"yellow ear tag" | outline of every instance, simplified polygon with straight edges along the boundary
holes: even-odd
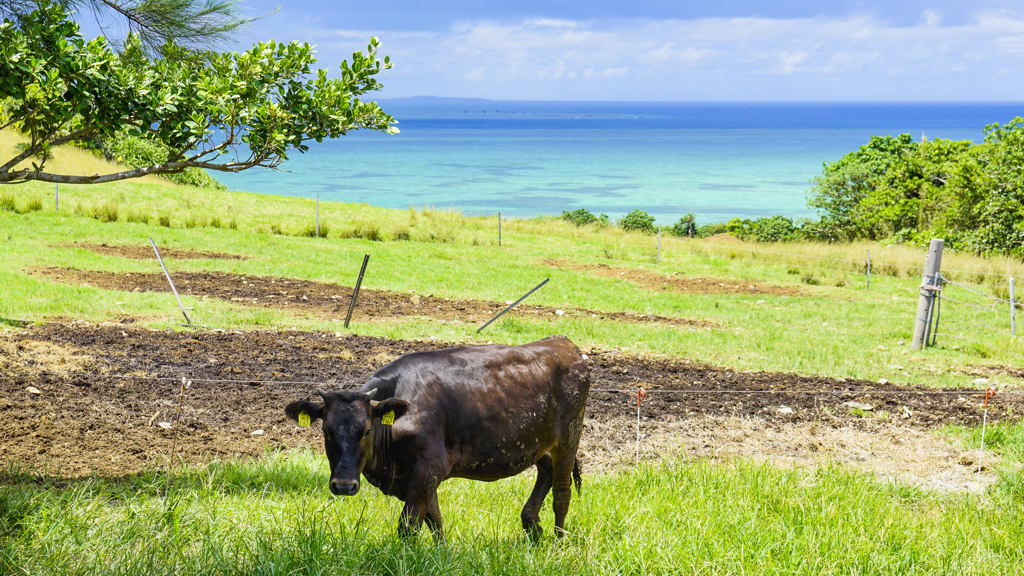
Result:
[[[309,427],[311,423],[311,419],[310,415],[305,412],[300,412],[297,419],[299,425],[305,427]]]
[[[383,415],[381,419],[381,423],[385,425],[392,425],[395,420],[395,415],[394,411],[390,411]]]

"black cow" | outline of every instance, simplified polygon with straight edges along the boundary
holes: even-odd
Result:
[[[377,371],[358,391],[327,392],[317,389],[324,403],[297,401],[284,408],[287,416],[298,421],[322,418],[326,452],[331,472],[329,487],[334,495],[355,495],[360,487],[360,474],[385,493],[405,502],[398,528],[403,536],[417,532],[424,519],[439,540],[444,536],[436,489],[443,480],[455,477],[492,481],[515,475],[536,464],[538,471],[536,484],[520,515],[524,529],[534,538],[540,537],[539,512],[548,491],[554,489],[555,534],[563,535],[573,479],[579,492],[582,477],[576,456],[590,382],[588,368],[576,345],[561,335],[520,346],[466,346],[404,355]]]

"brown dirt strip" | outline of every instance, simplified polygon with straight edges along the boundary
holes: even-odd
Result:
[[[112,246],[105,244],[75,244],[61,247],[66,248],[79,248],[91,251],[101,255],[143,260],[148,259],[156,260],[155,254],[151,246]],[[248,257],[223,253],[199,251],[188,249],[176,249],[159,247],[162,259],[210,259],[233,260],[246,260]]]
[[[806,292],[796,287],[771,285],[749,280],[743,280],[681,276],[678,272],[667,276],[650,270],[614,267],[604,264],[582,264],[569,262],[559,259],[550,259],[543,262],[547,265],[558,268],[591,273],[601,277],[626,280],[638,284],[648,290],[661,291],[671,290],[684,293],[711,294],[731,294],[777,296],[794,297],[807,296]]]
[[[215,298],[253,307],[275,308],[306,313],[333,320],[345,319],[353,288],[338,285],[295,279],[238,275],[219,272],[175,272],[173,276],[178,292],[198,298]],[[464,300],[369,289],[363,287],[360,291],[353,318],[356,322],[411,317],[426,317],[440,320],[482,324],[505,308],[507,304],[475,300]],[[160,273],[116,273],[60,268],[35,269],[37,275],[66,284],[83,284],[104,289],[132,292],[170,292],[166,278]],[[512,312],[540,319],[552,319],[566,315],[624,322],[710,328],[711,322],[626,312],[605,312],[576,308],[566,308],[563,312],[551,307],[520,304]]]
[[[444,347],[436,342],[399,341],[322,332],[173,332],[121,325],[48,324],[0,334],[0,462],[66,477],[96,474],[127,475],[165,462],[173,439],[172,424],[182,375],[194,380],[185,397],[180,426],[180,456],[194,464],[218,457],[260,457],[266,448],[309,447],[322,449],[319,431],[301,428],[285,418],[282,407],[293,400],[313,397],[317,385],[327,388],[355,386],[365,381],[376,369],[404,353]],[[722,445],[763,450],[766,457],[820,449],[824,453],[841,438],[869,437],[881,430],[926,430],[949,423],[979,423],[982,413],[977,396],[919,394],[920,389],[788,374],[738,372],[677,360],[642,358],[589,351],[594,389],[620,389],[624,392],[592,392],[587,408],[582,456],[588,471],[630,463],[635,445],[636,385],[652,390],[642,407],[645,458],[714,455]],[[997,396],[989,406],[989,423],[1020,414],[1024,404],[1018,396]],[[766,434],[779,438],[796,427],[812,436],[820,429],[819,448],[796,440],[780,448]],[[859,415],[840,405],[850,400],[872,404],[875,410]],[[735,440],[738,428],[751,430],[742,442]],[[828,394],[796,393],[824,389]],[[709,388],[728,392],[702,393]]]

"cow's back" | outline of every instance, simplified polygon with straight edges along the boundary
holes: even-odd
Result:
[[[443,444],[452,468],[449,475],[489,480],[514,475],[529,467],[573,428],[577,438],[589,387],[589,375],[586,362],[575,345],[564,336],[554,336],[534,343],[518,346],[468,346],[406,355],[378,371],[363,388],[379,387],[384,398],[394,396],[410,401],[409,413],[394,425],[396,434],[415,434],[426,448]]]

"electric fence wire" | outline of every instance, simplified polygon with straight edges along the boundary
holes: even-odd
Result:
[[[673,393],[684,394],[822,394],[845,395],[897,395],[908,394],[931,395],[963,395],[984,394],[986,390],[980,389],[946,390],[806,390],[738,390],[702,388],[700,389],[644,389],[649,394]],[[357,389],[362,385],[327,381],[295,380],[223,379],[203,378],[187,376],[187,379],[195,383],[233,384],[260,385],[269,384],[335,386],[347,389]],[[80,378],[167,381],[181,383],[181,376],[161,376],[114,374],[96,374],[92,373],[40,371],[35,374],[67,378]],[[589,392],[618,393],[634,393],[638,388],[590,388]],[[1006,391],[999,395],[1024,395],[1024,392]]]

